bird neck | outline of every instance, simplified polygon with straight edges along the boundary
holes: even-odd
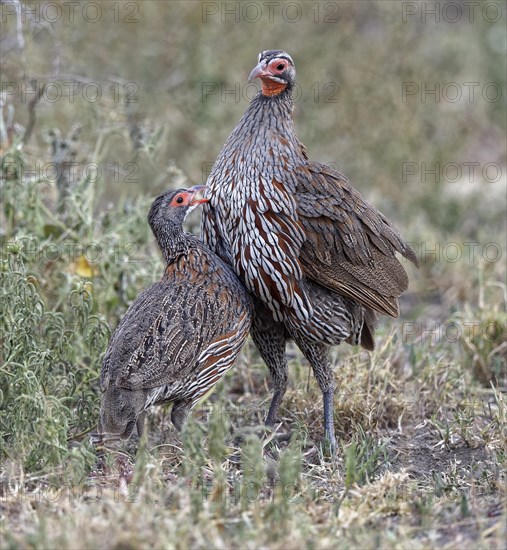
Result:
[[[298,139],[294,130],[292,116],[293,102],[291,90],[286,90],[277,96],[267,97],[260,92],[255,96],[226,142],[212,169],[207,185],[212,188],[230,185],[234,188],[236,181],[235,177],[230,177],[239,171],[245,176],[241,180],[241,187],[255,194],[259,192],[257,187],[261,181],[270,181],[277,176],[280,181],[280,175],[275,173],[281,164],[290,170],[305,163],[307,158],[304,147]],[[221,208],[228,208],[224,203]]]
[[[164,223],[154,228],[152,228],[156,239],[159,246],[162,251],[164,259],[167,264],[171,263],[179,256],[187,252],[188,248],[187,234],[183,231],[182,227],[175,224],[169,221],[164,221]]]
[[[231,138],[235,140],[234,134],[238,133],[243,136],[248,135],[256,142],[262,143],[269,139],[269,135],[273,132],[289,136],[295,137],[292,118],[293,104],[292,93],[289,88],[277,95],[273,96],[265,96],[261,91],[254,97],[237,126]]]
[[[304,147],[295,134],[292,115],[293,109],[292,91],[287,89],[278,95],[270,97],[263,95],[261,91],[254,97],[230,138],[230,144],[237,146],[245,151],[245,157],[249,162],[256,163],[256,159],[252,157],[251,152],[255,147],[268,151],[270,158],[283,157],[298,164],[304,160]]]
[[[261,90],[252,100],[249,110],[268,112],[273,110],[285,120],[292,120],[293,103],[292,88],[287,86],[280,93],[268,95]]]

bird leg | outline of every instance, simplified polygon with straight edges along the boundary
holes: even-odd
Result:
[[[267,416],[265,421],[266,425],[271,426],[276,423],[279,408],[288,385],[288,366],[285,354],[285,328],[282,323],[277,323],[273,320],[270,312],[260,312],[256,306],[254,318],[251,330],[251,335],[254,342],[270,372],[271,382],[274,392]]]
[[[329,361],[328,352],[330,346],[320,343],[310,342],[305,336],[303,330],[295,331],[293,335],[296,343],[304,355],[309,361],[323,396],[324,422],[324,439],[329,445],[332,456],[335,456],[337,446],[334,427],[334,408],[333,403],[335,386],[333,369]]]
[[[190,411],[191,403],[190,401],[175,401],[172,407],[171,414],[171,420],[177,431],[180,432],[185,421]]]
[[[334,386],[322,392],[323,396],[324,418],[324,439],[329,442],[331,453],[334,458],[336,454],[337,445],[336,441],[334,425]]]
[[[274,391],[267,416],[266,415],[265,424],[268,426],[273,426],[276,422],[278,414],[279,407],[282,401],[285,392],[287,388],[287,379],[283,385],[278,383],[273,376],[271,377],[274,387]]]
[[[139,414],[139,415],[136,422],[137,435],[139,439],[141,439],[144,432],[144,423],[146,415],[146,409]]]

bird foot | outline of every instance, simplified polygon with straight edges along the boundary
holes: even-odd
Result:
[[[282,425],[281,421],[275,424],[271,425],[266,424],[264,432],[261,437],[264,441],[264,446],[268,446],[272,443],[276,443],[277,446],[281,446],[285,447],[290,441],[292,436],[292,430],[289,429],[285,430],[281,430]]]
[[[124,455],[120,455],[116,458],[116,462],[119,469],[119,476],[118,480],[119,492],[124,496],[128,495],[127,487],[129,483],[131,483],[134,477],[134,464]]]
[[[269,412],[264,422],[266,426],[272,427],[279,422],[276,417],[276,415],[271,415]]]
[[[327,430],[321,443],[321,448],[323,455],[332,459],[335,460],[337,455],[337,443],[334,434],[330,433]]]

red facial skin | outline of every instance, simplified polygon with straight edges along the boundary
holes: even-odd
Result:
[[[194,199],[195,195],[201,191],[206,187],[204,186],[195,186],[195,187],[184,192],[178,193],[172,200],[170,204],[171,207],[182,207],[193,206],[208,202],[210,199],[206,198]]]
[[[277,95],[284,91],[287,87],[287,83],[279,77],[288,67],[288,62],[284,59],[280,59],[274,58],[266,65],[264,61],[262,61],[253,69],[249,76],[249,82],[256,78],[260,78],[262,82],[262,91],[263,95],[270,97]]]

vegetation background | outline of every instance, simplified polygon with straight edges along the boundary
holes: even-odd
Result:
[[[387,547],[505,548],[507,336],[506,321],[506,2],[463,2],[347,1],[246,2],[180,1],[61,2],[2,0],[0,4],[1,41],[0,140],[1,165],[0,366],[0,544],[2,548],[178,548],[195,547],[288,548]],[[154,410],[133,471],[128,448],[122,465],[111,458],[110,476],[94,476],[95,455],[88,438],[98,419],[100,361],[112,331],[137,293],[158,278],[163,267],[145,219],[152,198],[166,188],[203,183],[222,145],[257,88],[246,80],[260,50],[282,48],[292,54],[299,74],[294,124],[313,159],[332,164],[400,228],[419,256],[420,270],[407,266],[411,279],[400,319],[382,321],[374,354],[343,346],[333,354],[337,384],[335,421],[342,445],[336,463],[320,453],[321,407],[318,389],[297,349],[291,349],[291,385],[281,411],[283,421],[274,433],[265,433],[261,423],[269,402],[267,370],[250,343],[238,364],[194,415],[181,436],[173,433],[166,410]],[[198,232],[198,215],[193,215],[187,228]]]

